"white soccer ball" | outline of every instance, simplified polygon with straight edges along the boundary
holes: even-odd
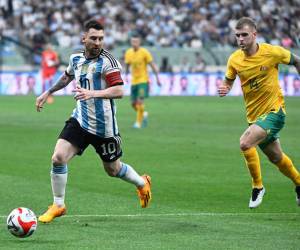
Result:
[[[18,207],[11,211],[7,218],[7,225],[8,231],[12,234],[17,237],[23,238],[28,237],[34,233],[37,227],[37,219],[35,215],[30,209],[22,207]]]

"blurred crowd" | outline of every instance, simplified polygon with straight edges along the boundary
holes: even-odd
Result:
[[[163,47],[167,46],[176,47],[188,47],[199,48],[203,46],[226,46],[235,44],[232,29],[239,18],[243,16],[250,16],[257,21],[259,33],[258,41],[284,45],[286,47],[298,47],[300,38],[300,0],[246,0],[242,1],[228,0],[99,0],[49,0],[45,1],[35,0],[0,0],[0,33],[17,39],[38,49],[44,44],[49,42],[62,47],[76,47],[80,45],[80,35],[84,21],[93,17],[100,20],[105,26],[106,32],[105,44],[107,48],[114,48],[115,46],[127,44],[132,31],[139,32],[144,39],[144,44],[151,46]]]

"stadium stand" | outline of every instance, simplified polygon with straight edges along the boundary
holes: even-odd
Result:
[[[294,17],[300,15],[300,2],[296,0],[289,0],[289,8],[286,8],[285,0],[247,0],[243,1],[225,0],[127,0],[122,1],[114,0],[51,0],[47,1],[31,0],[9,0],[0,2],[0,33],[4,37],[13,38],[17,43],[7,42],[2,42],[6,52],[2,54],[5,61],[22,63],[31,54],[38,54],[45,43],[49,42],[55,45],[63,58],[67,58],[71,51],[80,47],[79,34],[84,20],[95,17],[105,24],[106,30],[106,48],[113,50],[117,57],[122,57],[122,53],[128,45],[128,41],[132,31],[138,31],[144,39],[144,44],[149,47],[156,57],[156,61],[161,62],[163,57],[168,56],[170,61],[179,65],[183,57],[187,57],[191,63],[195,64],[195,52],[199,51],[207,65],[224,65],[227,56],[232,52],[235,42],[232,30],[237,19],[243,16],[253,16],[259,25],[259,42],[265,41],[274,44],[280,44],[286,47],[297,49],[300,44],[300,21]],[[23,47],[17,46],[19,42],[33,49],[30,53]],[[32,64],[39,65],[39,56],[31,59]],[[8,56],[7,51],[15,54]]]

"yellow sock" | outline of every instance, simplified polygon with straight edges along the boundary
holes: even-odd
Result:
[[[263,187],[261,173],[259,156],[255,147],[254,147],[242,152],[247,166],[252,177],[252,187],[255,188],[261,188]]]
[[[144,104],[137,104],[137,111],[136,122],[141,125],[143,120],[144,108]]]
[[[277,163],[275,164],[283,174],[289,178],[293,181],[295,185],[299,186],[300,184],[300,175],[298,171],[293,164],[291,160],[288,156],[283,153],[282,155],[282,159]]]

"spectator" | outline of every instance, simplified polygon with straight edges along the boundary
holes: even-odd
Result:
[[[187,73],[191,71],[191,63],[188,57],[187,56],[183,56],[181,59],[181,61],[179,65],[174,65],[173,68],[175,73]]]
[[[293,84],[294,94],[296,96],[300,96],[300,79],[299,77],[295,77],[293,80]]]
[[[195,64],[192,68],[192,72],[197,73],[204,72],[206,68],[206,64],[201,55],[199,52],[196,52],[195,55]]]
[[[66,47],[76,47],[79,41],[73,37],[80,32],[83,21],[92,17],[98,18],[109,28],[108,41],[109,47],[126,43],[130,35],[130,30],[138,30],[147,43],[152,46],[191,47],[198,48],[207,44],[222,45],[227,41],[233,44],[234,40],[230,39],[232,30],[228,27],[233,27],[236,20],[245,15],[255,18],[259,25],[259,33],[265,35],[258,40],[269,42],[273,41],[276,43],[280,42],[290,47],[296,46],[300,31],[300,24],[296,16],[300,15],[300,8],[299,1],[293,0],[289,1],[289,8],[283,8],[283,0],[261,0],[258,5],[253,1],[230,1],[226,0],[204,1],[189,0],[181,1],[163,1],[151,0],[147,1],[131,0],[120,1],[116,0],[105,1],[95,0],[63,0],[38,1],[34,0],[12,0],[5,5],[1,6],[0,25],[0,31],[10,34],[12,30],[16,30],[21,41],[30,41],[32,46],[38,47],[46,41],[55,41]],[[58,31],[62,33],[63,40],[56,41],[60,36],[55,35]],[[283,40],[281,33],[286,35]],[[63,41],[68,41],[66,45]]]
[[[169,63],[169,61],[168,57],[162,57],[161,65],[160,68],[160,72],[165,73],[172,73],[173,71],[172,67]]]

